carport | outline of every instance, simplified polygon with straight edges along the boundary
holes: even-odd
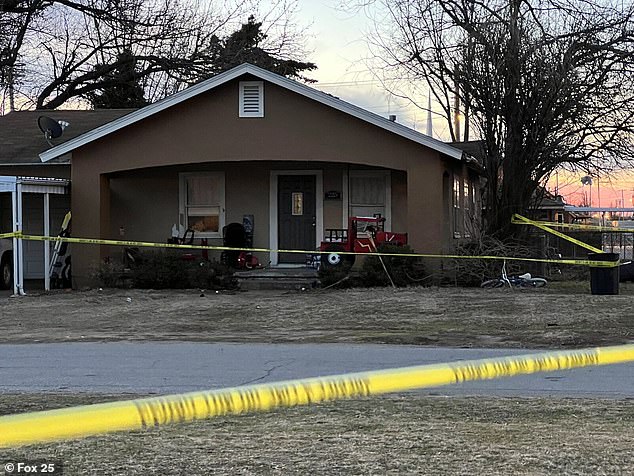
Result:
[[[43,221],[43,235],[50,236],[51,211],[51,195],[68,195],[70,181],[65,179],[16,176],[0,176],[0,193],[11,193],[11,215],[12,231],[39,234],[36,230],[24,230],[24,202],[26,194],[40,195],[42,199]],[[12,242],[13,256],[13,291],[17,296],[26,294],[24,289],[25,263],[24,240],[14,237]],[[50,290],[51,262],[51,242],[44,242],[43,260],[44,280],[45,290]],[[2,230],[5,234],[9,230]]]

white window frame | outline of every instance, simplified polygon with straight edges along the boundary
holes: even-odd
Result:
[[[239,117],[249,118],[258,117],[264,117],[264,81],[243,81],[239,83]],[[259,95],[258,97],[259,105],[259,110],[256,112],[244,112],[244,89],[248,86],[257,86]]]
[[[347,216],[352,216],[351,211],[352,205],[350,198],[351,197],[350,184],[352,178],[384,178],[385,182],[385,230],[392,230],[392,216],[391,183],[391,170],[348,170],[348,185],[345,190],[346,192],[346,215],[346,220],[345,227],[347,227]]]
[[[463,191],[463,200],[464,205],[463,210],[463,238],[471,238],[471,233],[470,231],[473,226],[472,219],[472,214],[474,211],[472,208],[472,193],[471,180],[464,178],[462,187]]]
[[[452,199],[453,225],[454,229],[453,234],[454,238],[458,239],[462,237],[461,228],[464,227],[464,222],[463,211],[461,206],[462,192],[462,182],[459,175],[453,174],[452,191]]]
[[[187,221],[187,179],[191,177],[213,177],[219,183],[219,190],[218,194],[220,198],[218,205],[211,205],[219,207],[219,228],[218,232],[195,232],[195,238],[222,238],[222,230],[225,225],[225,172],[191,172],[179,174],[179,223],[181,230],[186,230],[188,226]]]

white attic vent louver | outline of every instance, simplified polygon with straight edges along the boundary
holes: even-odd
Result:
[[[239,95],[239,117],[264,117],[264,87],[262,81],[246,81],[244,82],[240,82]]]

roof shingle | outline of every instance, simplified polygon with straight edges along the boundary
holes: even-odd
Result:
[[[41,164],[39,153],[51,148],[38,126],[37,119],[42,115],[50,117],[57,121],[64,120],[70,124],[64,131],[62,137],[50,141],[55,145],[59,145],[84,133],[134,111],[136,109],[102,109],[98,110],[51,110],[15,111],[0,117],[0,164]]]

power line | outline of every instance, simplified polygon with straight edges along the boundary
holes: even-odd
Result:
[[[381,85],[385,83],[385,81],[377,80],[348,80],[350,81],[328,82],[318,82],[314,85],[325,86],[331,86],[352,85],[350,86],[361,84],[381,84]],[[396,78],[393,80],[398,81],[406,80],[408,78]]]

